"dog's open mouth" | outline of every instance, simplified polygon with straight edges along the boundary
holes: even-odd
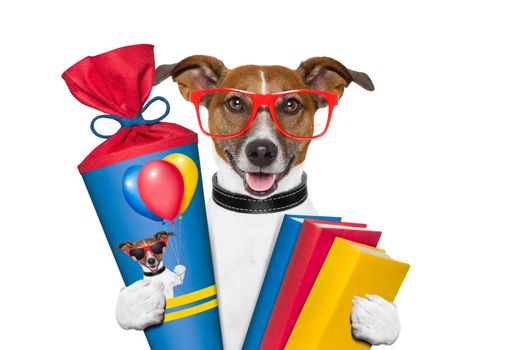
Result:
[[[246,173],[245,177],[246,183],[251,190],[257,192],[264,192],[268,191],[273,187],[276,182],[277,174],[263,173]]]
[[[153,272],[155,272],[157,270],[158,266],[158,264],[154,264],[156,265],[148,266],[148,268]]]
[[[229,151],[224,151],[231,165],[237,174],[243,178],[246,191],[255,196],[263,197],[271,194],[277,189],[279,181],[288,174],[289,171],[295,160],[295,156],[291,157],[284,171],[279,173],[257,172],[245,172],[237,166],[232,155]]]

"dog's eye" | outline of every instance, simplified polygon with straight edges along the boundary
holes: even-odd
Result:
[[[231,112],[238,113],[243,111],[244,109],[244,103],[242,99],[238,97],[230,97],[225,103],[228,108]]]
[[[294,98],[290,98],[286,100],[285,99],[283,106],[283,111],[287,114],[295,114],[301,109],[301,105],[299,101],[296,101],[298,100]]]

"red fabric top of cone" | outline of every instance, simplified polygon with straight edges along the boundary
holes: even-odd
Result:
[[[99,168],[111,165],[132,158],[146,154],[161,151],[191,143],[197,142],[197,134],[190,130],[177,124],[160,122],[155,124],[134,126],[129,128],[123,128],[110,138],[94,149],[78,166],[80,173],[84,173]]]
[[[79,61],[64,72],[62,76],[71,92],[81,103],[111,115],[126,118],[133,118],[138,115],[149,96],[153,86],[155,71],[153,46],[145,44],[122,47],[96,56],[89,56]],[[78,167],[81,173],[86,172],[138,156],[168,149],[190,143],[197,142],[197,135],[192,131],[176,124],[162,122],[148,125],[138,125],[121,129],[91,152]]]
[[[89,56],[79,61],[64,72],[62,76],[71,92],[80,102],[91,107],[112,115],[132,118],[138,114],[149,96],[153,86],[155,71],[153,45],[143,44],[123,47],[95,56]]]

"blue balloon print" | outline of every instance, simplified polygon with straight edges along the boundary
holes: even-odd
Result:
[[[136,165],[128,168],[125,172],[123,176],[122,183],[122,190],[125,198],[128,204],[138,213],[146,217],[156,221],[162,221],[162,218],[158,216],[153,213],[146,207],[141,198],[139,193],[138,186],[138,176],[142,166]]]

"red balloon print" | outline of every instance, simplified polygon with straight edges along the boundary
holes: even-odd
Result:
[[[179,211],[183,196],[184,190],[183,178],[179,170],[175,166],[168,162],[161,160],[152,160],[145,164],[140,171],[138,177],[138,187],[140,195],[144,203],[153,213],[166,220],[174,220]]]

